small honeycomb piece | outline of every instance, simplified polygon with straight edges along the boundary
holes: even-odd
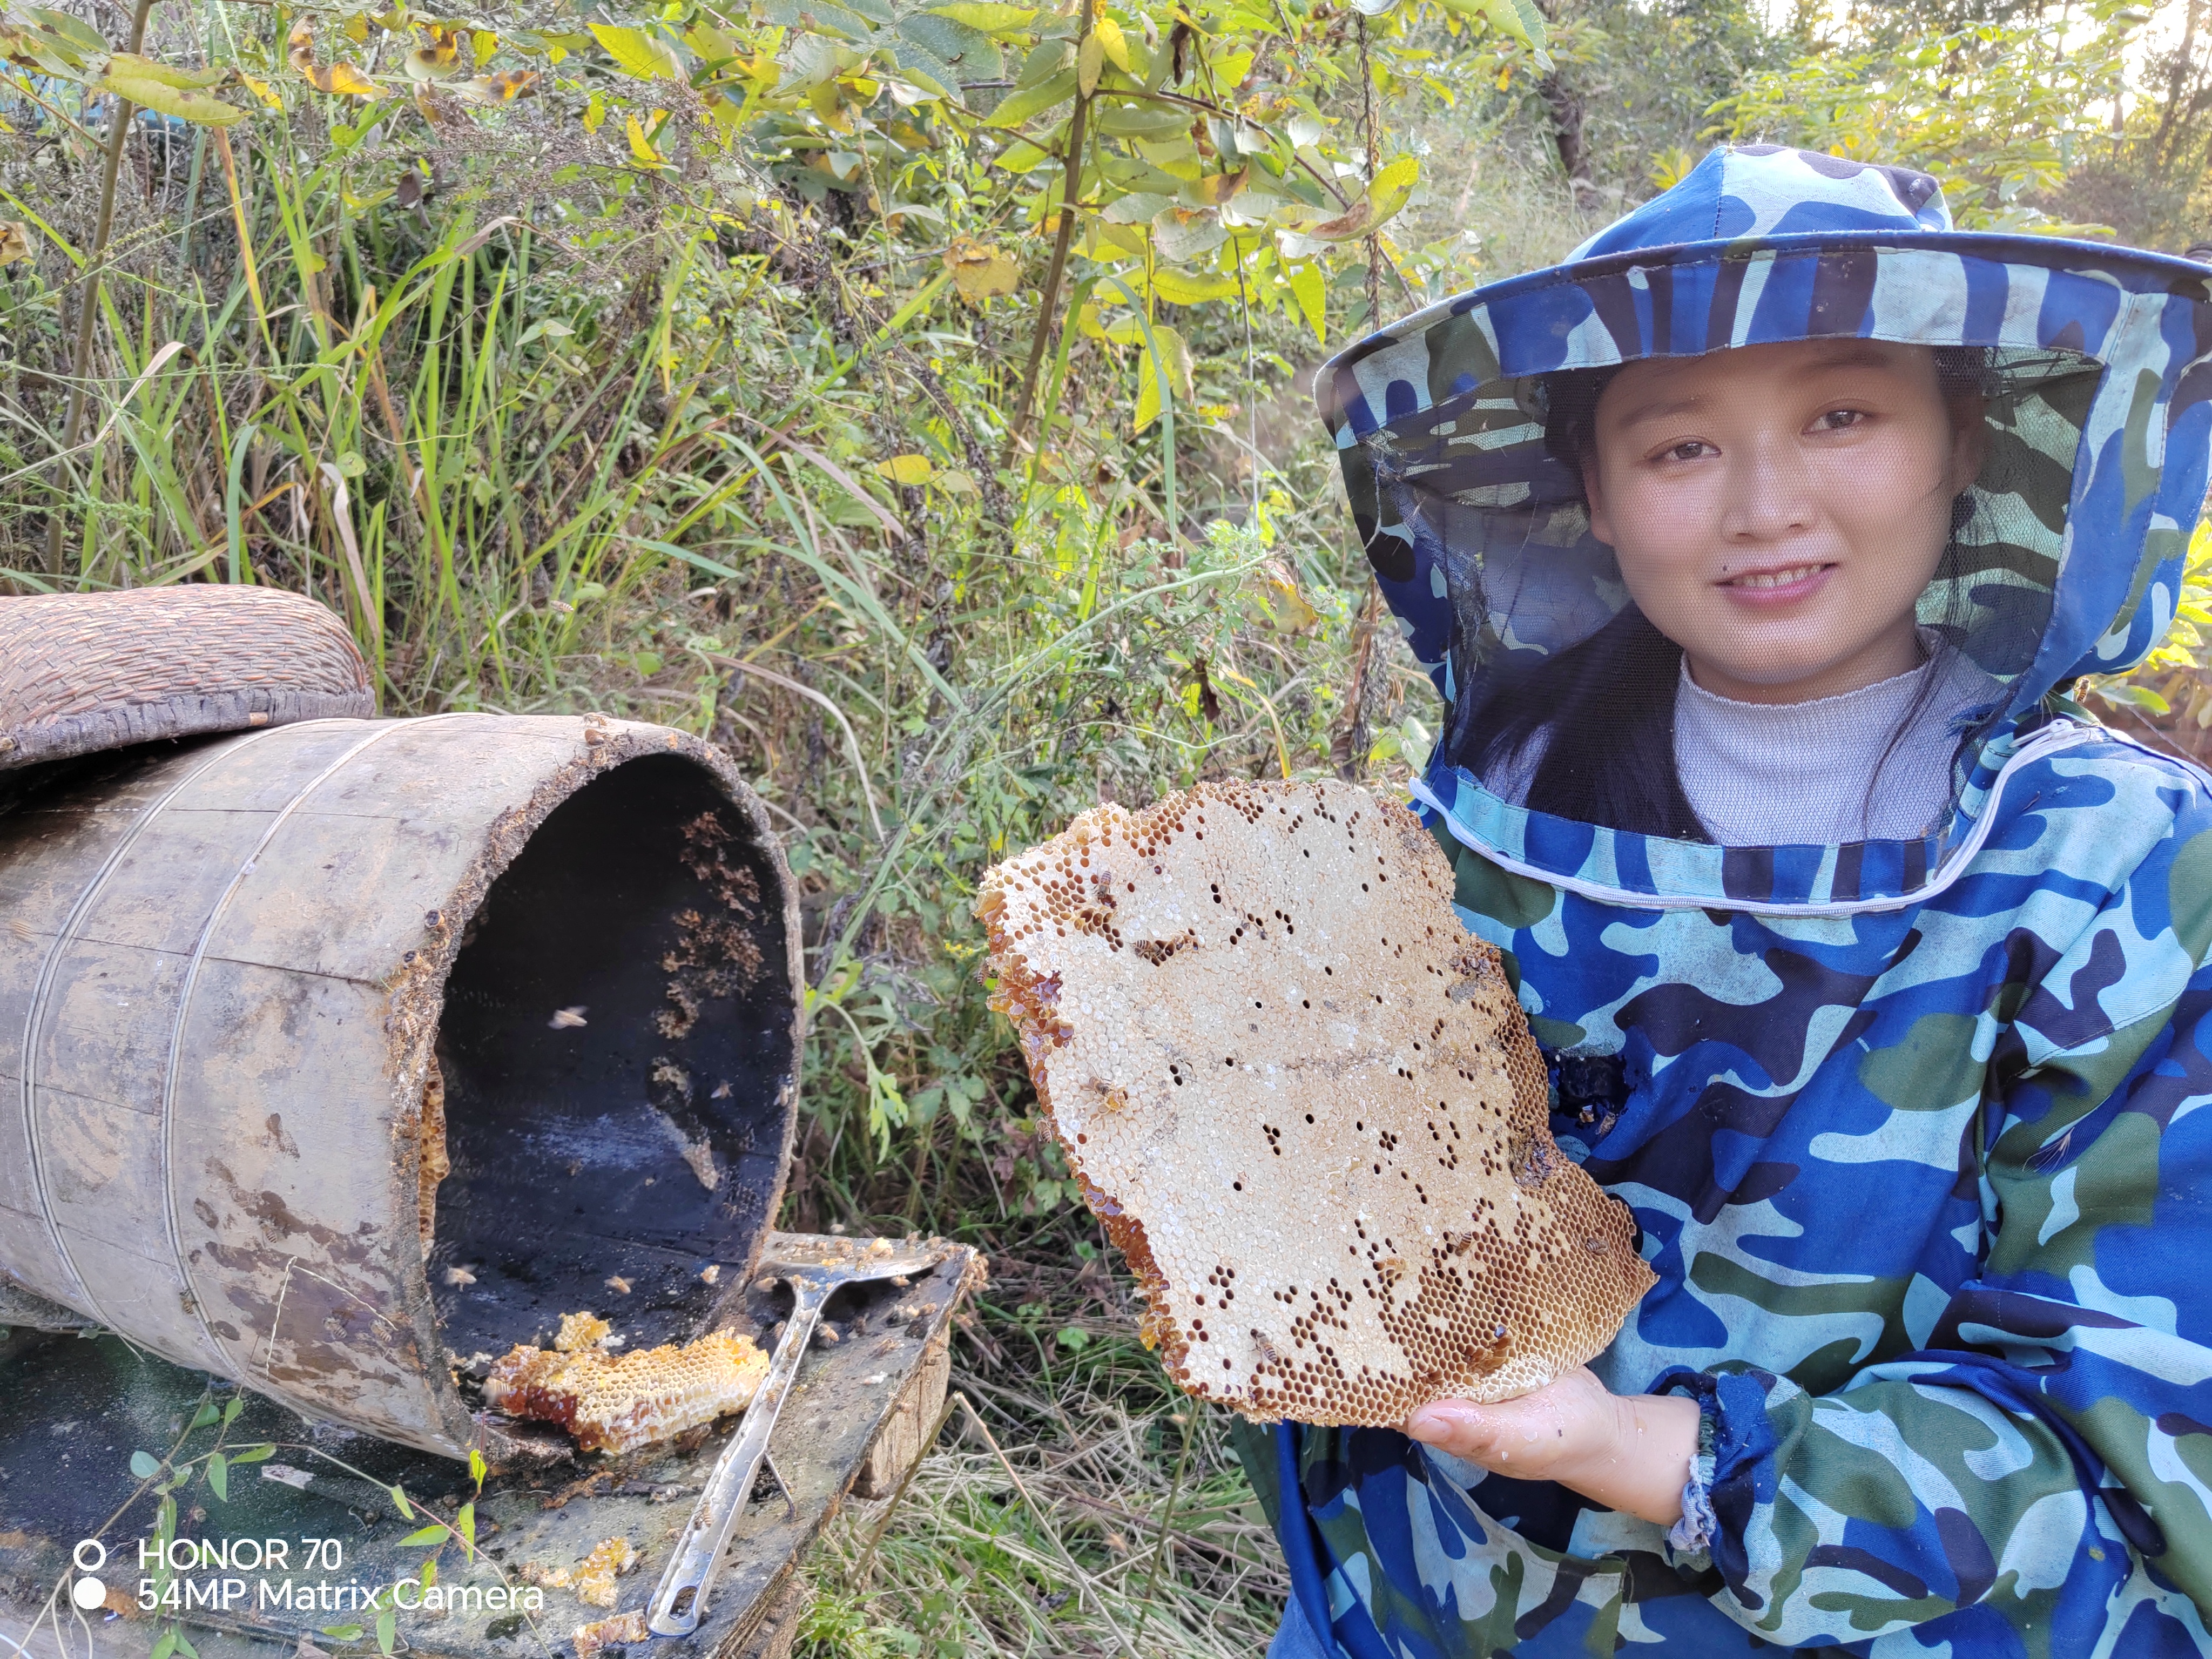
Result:
[[[576,1569],[572,1577],[574,1594],[583,1602],[611,1609],[615,1606],[617,1590],[616,1577],[634,1569],[639,1559],[638,1553],[627,1537],[618,1536],[602,1540]]]
[[[520,1345],[495,1364],[483,1386],[487,1403],[508,1416],[553,1423],[570,1434],[580,1450],[618,1453],[662,1440],[746,1407],[769,1369],[769,1358],[748,1337],[716,1332],[685,1346],[665,1345],[616,1358],[594,1346],[570,1353]]]
[[[1062,835],[990,871],[978,896],[1001,1008],[1015,1023],[1031,1076],[1086,1198],[1139,1276],[1147,1304],[1142,1334],[1185,1391],[1261,1419],[1395,1426],[1417,1407],[1445,1397],[1495,1402],[1533,1390],[1602,1351],[1655,1277],[1638,1254],[1632,1215],[1558,1150],[1549,1132],[1547,1073],[1496,950],[1469,935],[1453,909],[1454,872],[1418,817],[1347,784],[1206,783],[1137,812],[1110,805],[1082,813]]]
[[[578,1626],[572,1634],[577,1659],[595,1659],[606,1648],[644,1644],[652,1639],[644,1609],[639,1607],[617,1616]]]
[[[571,1353],[599,1346],[612,1332],[610,1322],[586,1310],[581,1312],[562,1315],[560,1326],[553,1343],[555,1350],[562,1353]]]

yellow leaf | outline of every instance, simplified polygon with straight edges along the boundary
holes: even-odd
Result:
[[[679,70],[673,55],[662,42],[640,29],[594,23],[589,26],[592,33],[625,73],[640,79],[679,78]]]
[[[472,44],[474,60],[478,64],[483,64],[496,52],[499,43],[497,35],[490,31],[478,30],[473,33]]]
[[[1119,24],[1110,16],[1100,15],[1093,22],[1093,38],[1099,40],[1105,60],[1124,74],[1133,74],[1126,38]]]
[[[1018,264],[994,246],[978,243],[969,237],[956,237],[943,256],[943,264],[952,274],[957,289],[970,303],[979,303],[989,296],[1012,294],[1018,284]]]
[[[653,169],[665,168],[667,164],[649,140],[636,115],[629,112],[625,118],[629,147],[633,158],[640,166]]]
[[[817,118],[833,131],[840,132],[851,132],[854,125],[846,106],[844,90],[836,81],[829,81],[814,87],[807,94],[808,102]]]
[[[929,458],[918,453],[907,453],[875,464],[873,471],[902,487],[917,487],[928,483],[936,471]]]
[[[20,222],[7,222],[0,224],[0,267],[29,258],[31,252],[27,225]]]
[[[288,61],[317,90],[328,94],[374,99],[382,96],[382,89],[352,65],[343,61],[335,62],[327,69],[319,68],[314,61],[313,39],[310,25],[304,19],[295,25],[288,39]]]
[[[1301,594],[1292,574],[1279,560],[1269,559],[1261,567],[1261,583],[1274,624],[1284,631],[1296,633],[1319,623],[1320,615]]]
[[[1117,223],[1100,218],[1093,218],[1089,226],[1099,246],[1140,258],[1146,255],[1148,245],[1143,228]]]
[[[239,76],[241,82],[265,107],[280,111],[283,107],[281,97],[269,82],[257,78],[241,71]]]
[[[985,33],[1009,33],[1027,28],[1038,17],[1037,9],[996,3],[992,0],[957,0],[954,3],[926,9],[929,14],[948,19]]]
[[[741,54],[736,41],[726,31],[705,22],[696,22],[684,35],[684,44],[701,58],[711,64],[721,64],[740,59]]]
[[[455,88],[456,94],[473,102],[486,103],[502,103],[533,94],[540,77],[538,71],[516,69],[486,76],[477,77]]]
[[[1085,40],[1079,52],[1078,69],[1078,88],[1081,96],[1088,98],[1095,92],[1103,62],[1103,46],[1100,38],[1095,32]]]
[[[590,95],[582,119],[587,131],[596,133],[603,124],[608,112],[604,94],[596,91]]]
[[[332,64],[325,73],[324,78],[315,82],[319,89],[337,94],[374,100],[382,95],[382,89],[350,64],[341,61]]]
[[[356,11],[348,18],[343,32],[356,45],[366,44],[371,26],[370,20],[367,15]]]
[[[1218,205],[1231,199],[1243,191],[1249,179],[1250,170],[1249,166],[1232,172],[1204,176],[1194,182],[1188,193],[1205,204]]]

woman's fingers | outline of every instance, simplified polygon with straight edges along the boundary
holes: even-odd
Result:
[[[1443,1401],[1418,1408],[1408,1419],[1404,1430],[1411,1437],[1495,1471],[1539,1480],[1560,1465],[1578,1461],[1600,1449],[1614,1431],[1613,1399],[1586,1369],[1578,1369],[1540,1389],[1510,1401],[1486,1405],[1463,1401]]]

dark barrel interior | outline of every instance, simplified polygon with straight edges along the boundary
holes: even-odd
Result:
[[[629,1349],[692,1336],[719,1291],[700,1274],[722,1263],[722,1288],[754,1261],[780,1186],[794,1060],[794,1017],[781,877],[749,823],[701,767],[672,754],[635,759],[597,778],[551,812],[469,921],[447,987],[438,1045],[451,1170],[437,1190],[429,1278],[447,1350],[466,1375],[519,1342],[549,1341],[562,1313],[590,1310],[611,1321]]]

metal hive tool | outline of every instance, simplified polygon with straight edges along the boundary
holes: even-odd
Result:
[[[659,1636],[688,1636],[698,1627],[726,1545],[757,1480],[780,1413],[826,1304],[837,1291],[849,1285],[925,1273],[945,1255],[945,1246],[933,1241],[896,1245],[881,1238],[866,1243],[823,1239],[783,1250],[760,1263],[759,1273],[787,1282],[795,1301],[765,1379],[748,1407],[740,1429],[717,1460],[671,1556],[650,1605],[648,1628]]]

